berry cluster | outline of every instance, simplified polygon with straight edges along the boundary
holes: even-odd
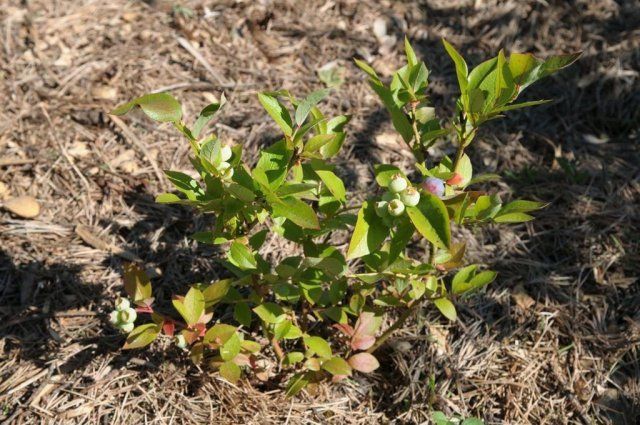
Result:
[[[128,299],[120,297],[116,300],[115,309],[110,315],[109,319],[111,323],[122,331],[128,333],[132,331],[134,327],[134,323],[137,317],[136,309],[132,308]]]
[[[409,183],[406,178],[401,175],[395,175],[388,185],[388,190],[376,204],[376,213],[383,218],[388,216],[397,217],[403,214],[405,210],[405,206],[416,206],[420,200],[420,193],[413,187]]]

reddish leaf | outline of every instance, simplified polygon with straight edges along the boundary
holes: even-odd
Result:
[[[162,329],[165,334],[170,337],[174,336],[175,328],[175,323],[174,321],[170,319],[165,319],[162,325]]]
[[[371,347],[375,342],[376,338],[371,335],[355,335],[351,341],[351,345],[352,349],[357,350],[365,350]]]
[[[354,331],[353,327],[348,324],[341,324],[337,323],[339,324],[335,324],[332,326],[345,334],[345,335],[349,336],[353,336],[354,332]]]
[[[378,360],[372,355],[368,353],[364,352],[362,353],[358,353],[349,358],[348,362],[351,367],[356,370],[365,373],[369,373],[375,370],[380,366]]]
[[[374,335],[379,325],[379,322],[376,318],[374,312],[362,312],[359,317],[356,323],[355,328],[355,335]]]

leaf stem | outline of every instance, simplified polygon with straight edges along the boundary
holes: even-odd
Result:
[[[422,147],[421,140],[417,125],[416,108],[418,102],[412,100],[411,104],[412,118],[412,126],[415,142],[414,146],[409,145],[417,161],[422,163],[425,159],[425,156],[421,149]]]
[[[382,346],[396,330],[403,326],[406,321],[412,314],[415,310],[419,303],[415,303],[407,308],[400,316],[393,325],[390,326],[376,341],[367,351],[367,353],[372,353]]]

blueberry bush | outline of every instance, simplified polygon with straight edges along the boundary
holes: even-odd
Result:
[[[157,195],[157,203],[187,205],[216,218],[211,230],[190,235],[200,243],[221,245],[228,279],[195,284],[184,294],[176,294],[171,301],[175,311],[160,311],[155,307],[151,281],[139,264],[126,265],[123,285],[128,298],[119,298],[109,320],[127,335],[124,349],[139,349],[162,337],[169,337],[196,362],[211,367],[232,383],[238,381],[244,372],[260,372],[258,358],[272,356],[283,376],[288,376],[287,393],[293,396],[306,386],[328,379],[339,381],[357,372],[370,373],[381,365],[375,351],[417,310],[434,306],[449,320],[456,321],[455,303],[496,279],[496,273],[477,264],[465,264],[465,241],[452,239],[452,227],[500,223],[520,223],[533,219],[530,213],[543,207],[543,203],[524,200],[502,201],[499,196],[473,187],[499,177],[493,175],[475,175],[467,151],[483,123],[501,118],[507,111],[542,104],[544,100],[515,103],[527,86],[573,63],[580,54],[560,55],[542,61],[527,53],[499,54],[471,69],[453,46],[443,40],[445,50],[454,62],[460,92],[454,117],[446,121],[437,116],[427,94],[429,71],[405,39],[406,65],[396,71],[387,83],[365,62],[355,60],[391,117],[392,125],[415,156],[414,168],[403,170],[393,164],[375,164],[374,169],[379,192],[364,201],[351,198],[332,161],[345,141],[349,115],[326,116],[319,106],[332,89],[319,89],[300,100],[286,90],[258,93],[258,100],[282,132],[282,138],[261,152],[255,165],[243,162],[243,145],[226,146],[215,135],[202,133],[226,100],[205,106],[190,127],[183,119],[181,104],[168,93],[148,94],[116,108],[111,114],[122,115],[137,107],[155,121],[171,123],[188,141],[197,178],[178,171],[164,171],[176,191]],[[298,245],[300,253],[269,263],[264,240],[275,235]],[[438,141],[455,144],[455,156],[435,160],[428,151]],[[381,324],[391,322],[381,333]]]

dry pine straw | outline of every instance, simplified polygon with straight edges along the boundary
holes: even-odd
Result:
[[[432,410],[483,417],[488,423],[634,423],[640,410],[638,285],[639,183],[638,141],[640,12],[635,1],[439,1],[399,3],[366,1],[254,2],[249,1],[183,2],[179,13],[169,1],[6,1],[0,11],[0,89],[4,106],[0,111],[0,197],[33,195],[43,208],[37,219],[25,220],[0,212],[0,420],[12,423],[351,423],[424,423]],[[319,86],[314,70],[333,60],[346,68],[345,83],[324,107],[334,113],[352,113],[351,135],[337,164],[357,198],[373,191],[372,162],[408,163],[407,153],[400,148],[385,114],[350,61],[353,56],[364,57],[386,74],[402,60],[394,51],[406,31],[432,70],[431,89],[434,103],[450,111],[455,89],[452,68],[438,41],[444,35],[476,63],[499,49],[530,50],[542,55],[583,50],[585,55],[576,66],[531,92],[557,100],[556,104],[513,114],[484,133],[472,151],[477,170],[506,174],[506,182],[491,186],[506,198],[519,196],[552,202],[531,225],[457,231],[456,238],[468,241],[470,258],[498,268],[501,277],[485,293],[459,304],[460,320],[451,325],[427,308],[385,348],[380,372],[342,385],[317,387],[315,394],[285,400],[278,386],[251,381],[234,387],[194,367],[163,343],[146,352],[124,353],[117,350],[123,340],[104,322],[104,314],[121,288],[120,270],[124,260],[140,260],[154,272],[160,299],[198,280],[216,278],[218,271],[211,260],[217,252],[188,241],[183,235],[205,228],[207,221],[183,209],[153,205],[152,196],[167,186],[159,176],[162,169],[188,169],[188,146],[166,126],[157,126],[138,114],[118,121],[104,113],[119,102],[150,91],[170,90],[183,101],[189,117],[223,90],[231,101],[214,126],[224,140],[245,145],[249,158],[278,135],[255,100],[255,90],[284,87],[303,94]],[[277,253],[287,248],[275,239],[269,247]],[[371,32],[375,21],[386,24],[386,31]]]

